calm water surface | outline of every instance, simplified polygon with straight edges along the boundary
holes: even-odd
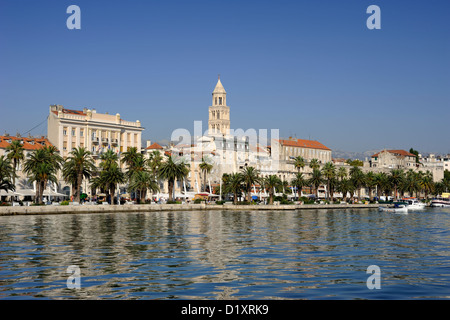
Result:
[[[281,211],[276,212],[254,211],[207,211],[28,216],[0,217],[0,299],[446,299],[450,298],[450,209],[430,209],[420,212],[401,215],[379,212],[373,209],[349,210]],[[378,265],[381,271],[381,289],[369,290],[365,284],[369,276],[366,272],[369,265]],[[81,289],[67,289],[67,268],[71,265],[79,266],[81,271]]]

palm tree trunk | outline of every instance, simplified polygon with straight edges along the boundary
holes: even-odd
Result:
[[[77,184],[75,200],[76,202],[80,203],[81,190],[82,178],[82,174],[78,174],[77,177]]]
[[[111,205],[114,205],[114,201],[115,189],[115,184],[111,184],[110,191]]]
[[[169,201],[173,201],[173,190],[174,180],[170,179],[168,182],[168,187],[169,197]]]

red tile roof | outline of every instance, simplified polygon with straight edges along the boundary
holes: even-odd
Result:
[[[22,147],[23,145],[24,150],[30,151],[34,150],[39,149],[45,146],[51,146],[52,144],[45,138],[30,138],[10,136],[0,136],[0,148],[5,149],[10,145],[9,140],[11,140],[11,142],[15,140],[23,141]]]
[[[403,157],[407,156],[411,157],[415,157],[417,156],[404,150],[384,150],[372,155],[372,159],[374,157],[378,157],[381,152],[386,151],[395,155],[399,156],[403,156]]]
[[[285,146],[298,147],[308,148],[315,149],[330,150],[331,152],[331,149],[330,149],[319,142],[318,141],[310,140],[299,139],[291,140],[280,139],[279,141],[281,145]]]
[[[146,150],[155,149],[163,150],[163,147],[159,145],[159,144],[155,142],[156,143],[154,143],[148,147],[147,146]]]

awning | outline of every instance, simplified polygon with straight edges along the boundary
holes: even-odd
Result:
[[[16,194],[20,196],[36,196],[36,191],[35,191],[32,189],[18,189],[17,191],[16,189]]]
[[[19,195],[15,192],[10,190],[6,191],[2,189],[1,191],[0,189],[0,196],[16,196]]]
[[[46,190],[43,192],[43,196],[49,196],[60,197],[64,197],[68,195],[64,194],[63,194],[55,192],[52,190]]]

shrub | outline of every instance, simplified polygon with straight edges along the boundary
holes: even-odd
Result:
[[[216,201],[216,204],[218,205],[222,205],[226,202],[224,201]]]
[[[195,199],[194,202],[194,204],[198,204],[202,203],[202,200],[200,199]]]
[[[69,205],[69,201],[67,200],[65,200],[61,202],[60,205]]]

